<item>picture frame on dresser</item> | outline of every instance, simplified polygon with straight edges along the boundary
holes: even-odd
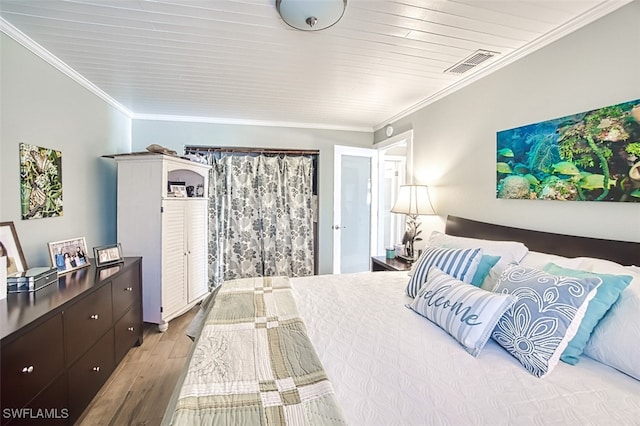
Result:
[[[85,237],[77,237],[75,238],[48,243],[49,252],[51,261],[51,265],[57,269],[58,275],[63,274],[89,266],[90,262],[87,253],[87,247]]]
[[[116,264],[124,262],[124,258],[122,252],[122,248],[120,243],[115,243],[117,244],[106,245],[93,248],[95,261],[98,268],[106,266],[110,266]]]
[[[0,256],[6,257],[6,267],[7,277],[17,273],[25,272],[28,268],[13,221],[9,221],[7,222],[0,222]]]

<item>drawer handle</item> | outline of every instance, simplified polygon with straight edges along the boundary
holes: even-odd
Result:
[[[132,287],[128,287],[124,289],[124,291],[131,292],[133,291],[133,288]]]
[[[94,314],[90,316],[90,319],[97,320],[99,319],[99,315],[98,314]]]
[[[26,373],[29,374],[33,372],[34,371],[34,367],[31,365],[32,366],[25,367],[22,369],[22,373]]]
[[[134,330],[134,327],[128,327],[127,330],[131,332],[135,331]]]
[[[96,366],[92,368],[92,371],[97,372],[101,371],[100,370],[100,367],[98,366]]]

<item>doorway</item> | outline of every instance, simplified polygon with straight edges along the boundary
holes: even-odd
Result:
[[[333,241],[333,274],[369,271],[370,267],[370,258],[377,245],[378,154],[377,150],[342,146],[335,146],[334,161],[334,202]]]
[[[409,130],[374,145],[378,152],[379,175],[378,202],[378,240],[372,255],[385,255],[385,248],[390,248],[401,242],[405,229],[405,216],[389,212],[397,198],[399,186],[411,181],[413,173],[412,165],[413,145],[413,130]]]

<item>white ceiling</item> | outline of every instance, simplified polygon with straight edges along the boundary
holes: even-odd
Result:
[[[0,0],[1,29],[136,118],[187,118],[206,121],[371,131],[548,43],[624,5],[631,0],[495,0],[409,0],[389,1],[349,0],[342,20],[324,31],[306,32],[293,29],[282,21],[272,0]],[[460,77],[442,72],[481,48],[502,54]]]

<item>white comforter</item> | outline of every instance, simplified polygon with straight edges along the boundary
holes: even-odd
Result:
[[[640,425],[640,382],[585,356],[576,367],[561,363],[545,379],[538,379],[526,371],[515,359],[491,339],[478,358],[473,358],[449,335],[434,324],[405,307],[411,300],[404,292],[408,277],[406,272],[377,272],[355,274],[318,276],[292,279],[292,284],[298,308],[335,391],[346,418],[350,425]]]

